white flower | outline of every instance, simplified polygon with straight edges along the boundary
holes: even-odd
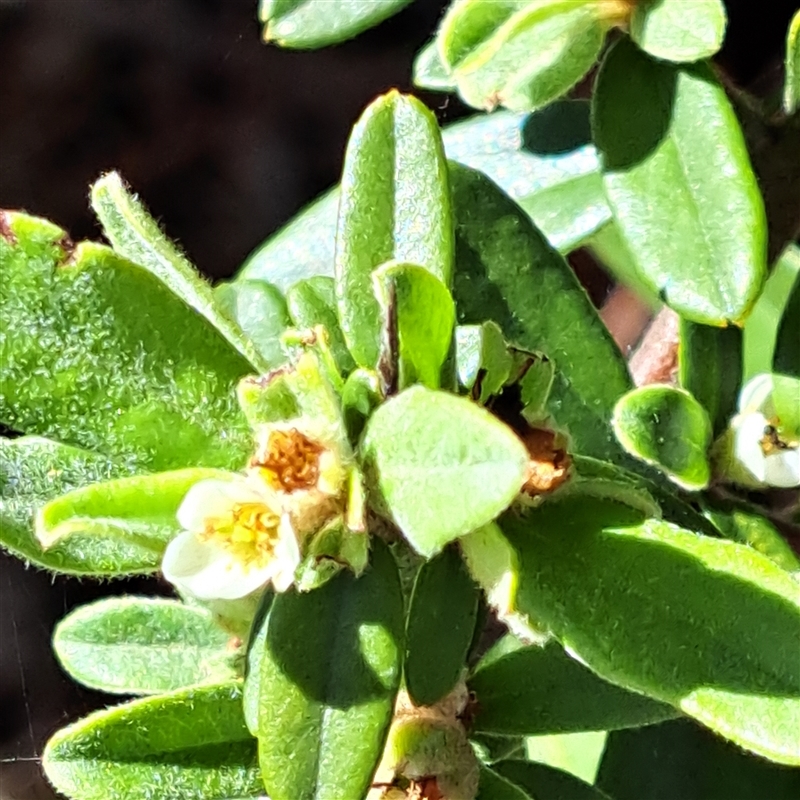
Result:
[[[782,488],[789,488],[800,486],[800,449],[796,446],[792,447],[780,440],[775,428],[763,414],[757,411],[752,411],[734,418],[732,425],[734,436],[734,456],[739,465],[756,484]]]
[[[166,579],[179,588],[201,600],[242,598],[270,582],[280,593],[290,587],[300,560],[298,541],[289,516],[274,493],[242,477],[237,477],[229,481],[214,479],[202,480],[190,488],[178,511],[178,521],[185,530],[168,544],[162,563],[162,571]]]

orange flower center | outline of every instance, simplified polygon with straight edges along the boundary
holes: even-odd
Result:
[[[272,431],[263,449],[255,455],[249,465],[256,468],[264,481],[273,489],[291,492],[302,489],[309,489],[317,485],[320,469],[320,456],[325,449],[294,428],[287,431]]]

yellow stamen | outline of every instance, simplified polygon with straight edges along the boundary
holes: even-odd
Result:
[[[260,567],[265,566],[274,556],[275,546],[279,537],[280,516],[266,505],[258,502],[233,504],[230,512],[224,516],[206,518],[202,538],[213,541],[219,546],[231,552],[238,561]]]

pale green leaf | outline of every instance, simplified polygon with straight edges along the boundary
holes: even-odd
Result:
[[[441,59],[438,50],[437,42],[433,40],[417,53],[413,65],[413,84],[421,88],[447,91],[455,88],[455,83]]]
[[[800,10],[798,10],[791,21],[787,36],[785,64],[785,81],[783,105],[787,114],[794,114],[800,104]]]

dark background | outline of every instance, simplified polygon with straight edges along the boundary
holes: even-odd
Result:
[[[251,250],[307,202],[337,180],[348,132],[366,103],[391,86],[409,90],[413,55],[430,36],[446,2],[418,0],[397,16],[346,45],[310,53],[284,51],[262,44],[253,0],[0,0],[0,208],[21,208],[56,221],[76,239],[100,237],[87,203],[88,185],[104,171],[117,167],[204,274],[217,279],[231,275]],[[54,624],[76,605],[107,594],[166,590],[155,581],[123,581],[102,585],[50,577],[0,553],[0,800],[35,800],[55,797],[39,774],[36,757],[52,731],[99,705],[117,700],[82,689],[63,676],[50,653],[49,638]],[[731,23],[720,63],[740,85],[777,86],[787,24],[798,0],[728,0]],[[445,124],[464,115],[466,109],[452,96],[420,93]]]

